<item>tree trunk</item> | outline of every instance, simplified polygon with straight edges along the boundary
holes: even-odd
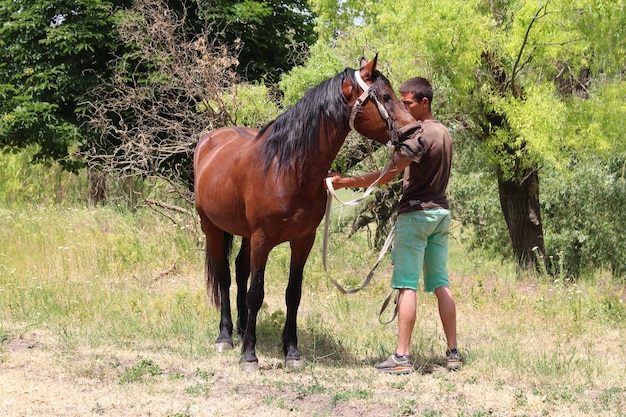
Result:
[[[106,175],[104,172],[96,170],[92,168],[87,168],[88,186],[88,202],[90,206],[95,206],[99,204],[104,204],[106,200]]]
[[[532,169],[521,182],[514,180],[505,180],[499,173],[498,178],[500,204],[508,229],[516,262],[521,267],[527,269],[534,269],[539,266],[538,261],[543,261],[545,250],[539,203],[539,179],[537,169]]]

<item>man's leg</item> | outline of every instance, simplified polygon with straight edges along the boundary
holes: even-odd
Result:
[[[449,286],[443,286],[435,289],[434,292],[438,301],[438,309],[446,338],[448,349],[453,349],[457,347],[456,308],[453,296]]]
[[[399,289],[398,308],[398,341],[396,353],[400,355],[406,355],[410,354],[411,338],[416,319],[416,290],[404,288]]]

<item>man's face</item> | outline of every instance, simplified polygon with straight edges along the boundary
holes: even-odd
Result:
[[[407,109],[416,120],[423,121],[428,113],[428,98],[422,98],[422,100],[417,101],[412,93],[402,93],[401,96],[401,100]]]

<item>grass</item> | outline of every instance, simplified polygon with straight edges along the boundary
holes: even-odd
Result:
[[[203,254],[195,230],[182,229],[148,211],[128,211],[112,208],[79,208],[35,207],[0,210],[0,407],[10,414],[75,415],[155,415],[160,416],[255,415],[492,416],[626,416],[625,345],[626,310],[624,288],[603,274],[574,282],[563,279],[516,275],[514,265],[492,261],[475,253],[469,254],[453,239],[450,256],[451,280],[457,303],[460,347],[468,362],[460,373],[448,373],[442,370],[444,342],[433,295],[420,294],[417,325],[411,346],[419,373],[406,377],[379,375],[371,367],[395,348],[395,324],[380,325],[377,312],[387,292],[390,264],[386,257],[369,287],[356,295],[342,296],[327,280],[321,261],[321,231],[307,265],[299,321],[300,348],[308,364],[299,373],[282,369],[281,333],[285,314],[284,295],[289,257],[288,247],[282,244],[273,251],[266,272],[266,301],[259,315],[257,340],[261,371],[249,375],[238,369],[239,349],[219,355],[213,349],[220,315],[206,304],[203,282]],[[365,234],[345,240],[334,221],[329,258],[330,273],[345,286],[356,286],[362,281],[379,254],[368,248]],[[38,384],[37,400],[34,404],[33,380]]]

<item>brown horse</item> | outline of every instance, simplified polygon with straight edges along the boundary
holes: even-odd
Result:
[[[352,127],[365,136],[381,142],[393,141],[398,152],[415,157],[423,152],[419,123],[414,120],[394,93],[389,82],[376,68],[377,57],[368,63],[362,58],[360,70],[347,69],[310,90],[292,107],[260,130],[243,127],[225,127],[209,132],[201,138],[195,150],[194,161],[195,206],[200,216],[202,229],[206,236],[207,293],[214,304],[221,307],[220,333],[216,341],[216,350],[222,351],[233,347],[232,333],[233,329],[229,291],[231,280],[229,260],[234,235],[242,236],[241,248],[235,262],[237,290],[238,331],[242,336],[242,363],[247,371],[259,367],[255,352],[257,315],[264,298],[264,272],[270,251],[281,242],[290,242],[291,258],[286,297],[287,312],[282,339],[286,366],[298,368],[304,364],[297,346],[297,313],[300,303],[304,266],[314,242],[317,228],[324,214],[327,196],[323,180]],[[252,278],[249,289],[247,283],[251,272]]]

